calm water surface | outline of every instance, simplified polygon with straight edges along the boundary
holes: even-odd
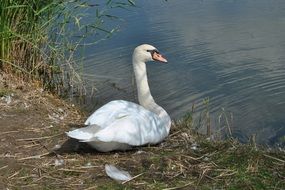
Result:
[[[136,102],[136,93],[133,81],[131,58],[133,48],[142,43],[149,43],[155,45],[168,58],[169,64],[164,65],[153,63],[148,63],[148,72],[150,85],[152,93],[157,102],[165,108],[173,119],[181,117],[192,108],[192,104],[196,104],[198,111],[205,109],[203,99],[210,97],[210,109],[213,127],[218,128],[221,124],[217,121],[222,108],[229,114],[233,114],[233,120],[231,124],[233,135],[243,141],[247,141],[252,134],[256,134],[258,142],[268,144],[280,143],[280,138],[285,136],[285,0],[183,0],[175,1],[145,0],[138,2],[137,8],[133,8],[129,11],[124,10],[118,11],[117,15],[126,20],[121,23],[120,32],[107,41],[101,42],[98,46],[86,49],[85,74],[89,84],[96,87],[96,98],[99,102],[93,102],[89,105],[101,105],[113,99],[123,99]]]

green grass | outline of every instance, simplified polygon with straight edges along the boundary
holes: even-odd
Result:
[[[83,0],[71,0],[67,1],[59,0],[47,0],[43,1],[33,0],[2,0],[0,6],[0,69],[8,72],[12,72],[25,79],[41,81],[44,88],[62,93],[66,90],[79,90],[84,88],[79,72],[82,62],[76,59],[74,55],[81,51],[80,49],[88,45],[95,45],[100,41],[109,37],[117,30],[117,24],[112,20],[119,20],[117,17],[111,14],[113,9],[126,8],[134,5],[134,1],[126,0],[114,1],[108,0],[99,2],[102,4],[91,3]],[[103,23],[107,22],[113,23],[107,26]]]

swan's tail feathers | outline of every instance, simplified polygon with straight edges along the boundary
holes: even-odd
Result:
[[[73,138],[83,142],[87,142],[90,141],[95,140],[94,137],[95,134],[100,130],[100,126],[96,125],[92,125],[85,127],[73,130],[73,131],[66,132],[67,136],[70,136],[68,137]]]

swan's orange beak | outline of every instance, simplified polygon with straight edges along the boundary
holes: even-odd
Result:
[[[160,54],[156,52],[154,52],[152,56],[153,60],[165,63],[167,63],[167,59],[166,59]]]

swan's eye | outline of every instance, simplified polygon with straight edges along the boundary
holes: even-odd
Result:
[[[146,51],[151,53],[152,56],[154,53],[159,54],[159,51],[156,49],[152,49],[154,50],[148,50]]]

